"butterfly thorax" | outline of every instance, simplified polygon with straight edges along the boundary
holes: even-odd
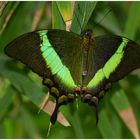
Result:
[[[92,30],[88,29],[86,30],[81,33],[82,38],[83,42],[82,40],[83,48],[84,52],[87,53],[89,50],[92,40]]]
[[[84,86],[86,85],[85,82],[86,84],[85,80],[88,74],[89,69],[90,70],[88,66],[89,60],[89,54],[92,48],[93,41],[92,36],[92,30],[88,29],[86,30],[81,33],[82,39],[83,54],[83,66],[82,81],[82,86]]]

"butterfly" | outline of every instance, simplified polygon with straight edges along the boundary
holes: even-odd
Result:
[[[135,69],[140,68],[140,46],[136,43],[128,38],[114,35],[111,36],[107,35],[103,35],[95,37],[94,38],[92,30],[88,29],[84,31],[79,35],[75,33],[57,29],[44,29],[27,33],[15,39],[11,42],[5,47],[5,53],[9,56],[18,60],[25,64],[34,72],[41,76],[43,80],[43,84],[47,86],[50,94],[54,97],[56,101],[56,105],[50,120],[52,124],[55,124],[57,117],[58,112],[61,105],[65,105],[75,100],[79,96],[81,97],[81,101],[95,107],[96,111],[96,122],[98,122],[98,106],[99,102],[104,96],[107,91],[111,88],[113,83],[123,78]]]

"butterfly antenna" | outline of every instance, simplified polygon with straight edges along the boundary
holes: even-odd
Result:
[[[50,132],[50,131],[52,127],[53,126],[51,122],[50,122],[47,132],[47,138],[49,136]]]
[[[96,25],[101,23],[105,18],[112,10],[113,9],[109,9],[105,14],[97,23],[94,28],[96,27]]]
[[[83,18],[81,25],[81,29],[83,25],[83,24],[88,22],[88,20],[85,15],[85,13],[83,13],[79,5],[78,4],[78,9],[81,16],[82,14]],[[87,3],[86,3],[84,8],[86,9],[87,5]]]

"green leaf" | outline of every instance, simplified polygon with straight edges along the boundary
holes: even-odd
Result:
[[[6,92],[4,94],[0,99],[0,121],[2,119],[5,114],[8,110],[8,108],[13,99],[13,98],[15,94],[15,93],[14,89],[10,86],[9,86],[5,89],[3,89],[3,92]]]
[[[10,138],[14,138],[14,132],[13,125],[13,121],[10,120],[12,119],[8,118],[4,120],[4,126],[5,132],[4,130],[5,134],[5,138],[10,139]]]
[[[116,138],[116,135],[111,123],[110,124],[110,120],[106,110],[104,108],[102,111],[101,109],[100,115],[99,113],[100,117],[100,118],[99,122],[98,127],[104,139],[105,138]]]
[[[131,106],[128,100],[126,95],[125,94],[123,90],[119,90],[121,91],[117,91],[116,94],[115,92],[112,98],[111,97],[111,101],[117,111],[118,112],[119,112],[128,108]]]
[[[40,5],[39,3],[37,4],[33,2],[14,2],[14,6],[12,7],[14,7],[12,17],[11,17],[9,22],[4,31],[0,37],[0,51],[3,51],[3,47],[7,45],[8,41],[9,42],[16,37],[24,33],[29,32],[32,30],[32,26],[33,14],[38,6]],[[43,1],[42,5],[44,3]],[[10,15],[10,10],[9,13]],[[4,18],[6,18],[5,16]]]
[[[59,11],[61,14],[64,20],[64,21],[71,20],[73,15],[74,2],[70,1],[69,2],[67,1],[68,2],[65,1],[61,2],[63,1],[58,1],[56,2],[58,7]]]
[[[135,138],[139,138],[139,134],[136,120],[133,110],[128,100],[127,96],[126,96],[124,91],[122,90],[119,91],[113,95],[112,100],[111,98],[111,102],[115,108],[118,114],[121,118],[130,131],[131,131]]]
[[[31,115],[26,109],[26,107],[25,109],[22,105],[20,108],[21,114],[22,122],[24,126],[26,131],[30,138],[37,138],[35,139],[40,138],[41,138],[40,134],[39,134],[37,126],[36,126],[34,121],[33,120],[33,116],[31,116]]]
[[[81,28],[83,32],[83,30],[88,22],[91,15],[96,6],[97,2],[75,2],[75,6],[73,18],[71,27],[71,31],[76,33],[79,34],[81,33]]]
[[[1,58],[0,69],[1,69],[0,74],[2,74],[2,75],[7,77],[10,81],[13,86],[21,93],[23,93],[29,98],[33,101],[32,102],[38,106],[39,106],[45,96],[45,95],[42,88],[41,88],[26,75],[25,76],[25,72],[22,70],[17,69],[17,67],[14,67],[14,63],[10,62],[6,57],[2,57],[1,55],[0,60]]]
[[[95,19],[96,23],[100,25],[100,26],[113,33],[114,34],[118,35],[122,35],[123,34],[119,26],[119,24],[113,13],[109,13],[103,20],[101,19],[105,16],[106,10],[105,12],[99,13],[97,17]],[[103,21],[100,21],[101,20]]]
[[[129,11],[129,12],[125,26],[125,27],[124,31],[128,38],[133,39],[135,38],[137,31],[139,27],[140,19],[139,12],[140,14],[140,3],[138,2],[133,2]]]
[[[56,29],[60,29],[65,30],[65,28],[66,30],[65,23],[60,12],[58,8],[57,2],[53,1],[52,4],[52,28]]]
[[[72,126],[75,132],[76,137],[78,138],[82,138],[83,139],[85,137],[84,134],[82,126],[81,127],[80,117],[79,117],[77,112],[76,111],[73,115],[72,120]]]

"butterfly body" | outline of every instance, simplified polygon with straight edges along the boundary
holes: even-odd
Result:
[[[140,67],[140,46],[134,42],[124,37],[116,36],[109,36],[105,35],[96,37],[94,37],[91,30],[86,30],[80,35],[74,33],[56,29],[46,30],[36,31],[29,33],[23,35],[14,40],[6,46],[5,51],[7,55],[14,58],[19,60],[25,64],[35,72],[43,78],[43,84],[47,86],[51,95],[55,97],[56,101],[56,106],[50,120],[54,124],[56,120],[59,107],[73,101],[78,96],[80,96],[82,102],[85,102],[92,106],[95,106],[97,111],[99,101],[111,87],[112,83],[118,81],[124,77],[133,70]]]

